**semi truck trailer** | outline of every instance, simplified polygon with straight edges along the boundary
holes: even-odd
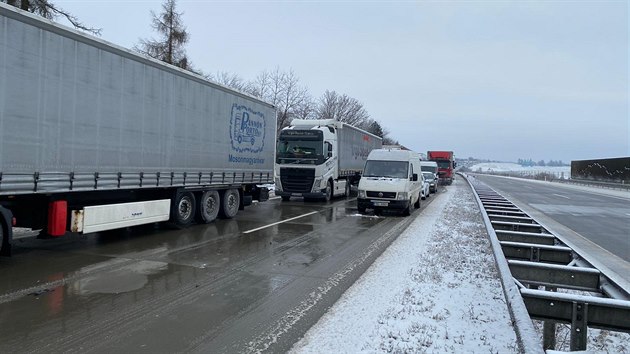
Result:
[[[454,156],[453,151],[427,151],[427,159],[431,161],[435,161],[438,166],[438,175],[441,184],[452,184],[453,178],[453,171],[455,167]]]
[[[334,120],[310,120],[294,119],[289,126],[280,131],[276,151],[276,167],[275,194],[281,196],[282,200],[287,201],[292,197],[302,197],[306,199],[323,199],[328,201],[335,196],[350,195],[351,186],[358,184],[367,157],[371,151],[382,146],[382,139],[375,135],[345,123]]]
[[[11,254],[12,228],[16,226],[42,230],[42,234],[57,237],[69,232],[88,233],[164,221],[184,226],[194,222],[210,223],[218,216],[231,218],[254,200],[267,200],[268,194],[263,185],[273,183],[276,124],[276,112],[273,106],[248,95],[225,88],[198,75],[147,57],[0,3],[0,160],[0,235],[3,255]]]

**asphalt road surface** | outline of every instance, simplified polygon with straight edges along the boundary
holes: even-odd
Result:
[[[483,175],[474,175],[479,179],[514,203],[535,219],[543,222],[544,226],[551,226],[555,234],[570,236],[572,241],[588,254],[599,264],[612,270],[627,282],[630,278],[630,229],[630,199],[619,196],[606,195],[595,188],[588,190],[568,187],[562,184]]]
[[[249,206],[232,220],[219,220],[207,225],[197,225],[181,230],[153,226],[51,240],[24,238],[16,241],[13,258],[0,258],[0,352],[202,352],[223,352],[286,351],[301,337],[419,213],[431,203],[433,196],[409,217],[390,215],[379,217],[357,215],[355,199],[337,199],[330,203],[306,203],[299,200],[284,202],[275,200]]]

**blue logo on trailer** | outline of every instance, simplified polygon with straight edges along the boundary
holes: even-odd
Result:
[[[232,107],[230,130],[230,136],[233,149],[241,153],[247,152],[254,153],[258,153],[262,151],[264,146],[265,126],[265,116],[260,112],[255,111],[248,107],[234,103]]]

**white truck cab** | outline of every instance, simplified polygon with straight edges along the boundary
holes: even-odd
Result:
[[[368,208],[373,210],[377,213],[384,209],[393,209],[402,211],[404,215],[410,215],[412,208],[420,208],[422,187],[424,183],[420,165],[419,154],[413,151],[397,149],[378,149],[370,151],[358,187],[357,207],[360,213],[364,213]]]
[[[283,201],[287,201],[292,197],[301,197],[305,199],[323,199],[327,201],[336,196],[350,196],[351,186],[357,183],[370,150],[382,147],[382,139],[368,132],[345,123],[330,119],[326,120],[308,120],[294,119],[289,126],[280,131],[277,142],[275,172],[275,194],[281,197]]]

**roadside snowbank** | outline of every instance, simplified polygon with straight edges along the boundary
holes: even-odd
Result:
[[[294,353],[349,352],[517,352],[516,339],[495,266],[485,228],[472,193],[464,181],[458,178],[448,191],[431,197],[435,199],[366,272],[292,349]]]

